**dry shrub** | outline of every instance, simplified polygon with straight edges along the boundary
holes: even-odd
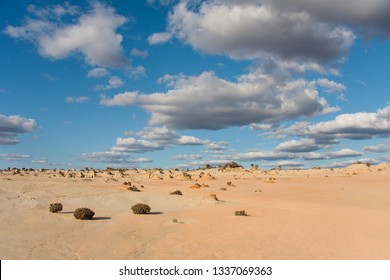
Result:
[[[141,190],[140,190],[135,186],[131,186],[126,189],[134,192],[141,192]]]
[[[238,216],[247,216],[248,215],[245,210],[237,210],[239,211],[235,211],[235,215]]]
[[[189,188],[198,189],[202,186],[200,184],[196,183]]]
[[[74,217],[77,219],[84,220],[92,220],[92,219],[95,214],[91,209],[87,208],[77,208],[74,213]]]
[[[147,214],[151,211],[151,207],[150,206],[146,204],[139,203],[134,205],[131,207],[131,211],[132,210],[134,214]]]
[[[58,213],[56,212],[62,211],[63,207],[64,206],[60,203],[52,203],[51,205],[50,203],[49,211],[53,213]]]
[[[225,191],[227,191],[227,188],[222,187],[221,189],[220,187],[220,190]]]
[[[176,191],[170,193],[170,195],[183,195],[181,191],[180,190],[176,190]]]

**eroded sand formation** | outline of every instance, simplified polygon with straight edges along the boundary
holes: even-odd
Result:
[[[275,170],[261,170],[232,167],[186,171],[157,169],[149,170],[7,170],[0,171],[0,204],[1,210],[0,259],[327,259],[390,259],[390,162],[375,166],[356,164],[343,169]],[[72,213],[79,207],[89,207],[95,214],[92,220],[76,220]],[[148,204],[151,208],[150,214],[134,215],[131,206],[138,203]],[[63,210],[56,213],[48,211],[51,203],[62,203]],[[236,216],[235,211],[244,211],[248,215]],[[178,190],[183,195],[170,195]],[[130,191],[133,186],[140,191]]]

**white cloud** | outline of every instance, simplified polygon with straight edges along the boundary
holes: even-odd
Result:
[[[109,80],[107,85],[97,85],[95,88],[95,90],[106,90],[115,89],[121,87],[124,83],[122,79],[116,76],[111,76]]]
[[[301,59],[311,61],[327,61],[338,60],[346,55],[354,40],[354,34],[344,27],[319,21],[306,12],[292,9],[281,9],[267,1],[247,1],[243,2],[233,1],[215,1],[203,1],[194,9],[190,9],[188,3],[184,1],[177,5],[169,16],[168,31],[182,41],[201,51],[213,54],[226,54],[233,58],[249,59],[273,56],[290,59]]]
[[[75,13],[69,13],[69,7],[63,6],[64,12],[58,12],[61,8],[60,5],[41,8],[48,12],[42,13],[37,16],[36,9],[32,12],[35,18],[29,17],[21,27],[15,27],[10,25],[5,28],[5,33],[14,38],[29,40],[37,44],[40,55],[53,59],[63,59],[75,53],[81,53],[84,57],[86,64],[108,67],[124,67],[129,65],[129,61],[123,54],[123,50],[121,44],[122,40],[122,36],[116,32],[116,29],[124,24],[128,20],[124,17],[117,14],[114,9],[97,1],[92,3],[90,11],[82,15],[71,24],[66,24],[62,17],[66,15],[74,16]],[[49,15],[57,12],[57,18],[54,18]]]
[[[168,6],[178,1],[179,0],[146,0],[147,4],[151,6],[156,6],[154,5],[158,4],[162,6]]]
[[[290,159],[297,158],[297,155],[290,153],[275,151],[250,151],[252,152],[241,153],[235,154],[237,155],[232,156],[233,159],[239,161],[252,161],[265,160],[269,161],[280,160],[285,160]]]
[[[348,149],[343,149],[338,151],[326,153],[329,158],[338,158],[351,157],[355,157],[360,156],[364,153],[350,149],[346,148]]]
[[[389,14],[390,8],[390,2],[386,0],[343,0],[345,1],[331,0],[326,1],[318,0],[289,0],[287,4],[285,0],[267,0],[272,5],[277,5],[279,9],[284,9],[302,11],[309,13],[314,17],[322,21],[330,23],[348,26],[361,35],[370,37],[375,36],[390,36],[389,28],[390,24]]]
[[[140,140],[133,138],[117,138],[116,141],[115,146],[110,150],[115,151],[127,152],[138,153],[143,153],[151,151],[161,150],[166,148],[166,146],[162,143],[151,141],[144,140]]]
[[[76,103],[81,104],[86,103],[88,102],[90,98],[85,96],[82,96],[74,97],[69,96],[65,98],[65,102],[69,104]]]
[[[146,77],[146,69],[142,66],[135,66],[137,67],[132,67],[129,71],[129,72],[128,76],[134,79],[139,79],[143,77]]]
[[[148,37],[148,41],[150,45],[163,44],[169,41],[172,37],[173,36],[169,33],[165,32],[160,32],[162,33],[155,33],[151,35]]]
[[[340,83],[335,83],[337,82],[326,79],[319,79],[315,82],[320,86],[323,87],[327,92],[332,93],[343,91],[347,90],[346,89],[346,86]]]
[[[141,106],[151,113],[150,125],[165,125],[172,128],[185,129],[219,129],[231,126],[241,126],[261,122],[272,123],[304,116],[313,116],[338,110],[329,106],[325,99],[318,96],[318,92],[312,84],[303,80],[297,80],[284,83],[279,83],[269,76],[263,77],[261,82],[243,81],[236,83],[221,79],[210,72],[205,72],[200,75],[177,79],[172,88],[165,93],[142,94],[137,92],[127,92],[116,95],[110,99],[103,95],[100,104],[107,106],[121,106],[136,105]]]
[[[286,128],[274,128],[269,134],[277,137],[283,135],[292,135],[315,139],[317,144],[335,144],[339,142],[339,139],[343,138],[355,140],[368,139],[376,137],[386,137],[390,136],[390,105],[375,112],[361,112],[337,115],[334,120],[320,122],[314,124],[307,122],[297,122]]]
[[[145,58],[149,56],[148,50],[147,52],[145,49],[145,51],[137,49],[138,48],[133,48],[130,53],[132,55],[130,56],[135,56]]]
[[[278,145],[275,149],[275,150],[283,152],[291,152],[295,153],[300,152],[312,152],[321,149],[320,145],[316,144],[315,140],[311,139],[302,139],[298,140],[290,140],[282,143]]]
[[[350,114],[344,114],[338,115],[334,120],[319,123],[307,126],[302,132],[302,134],[311,136],[317,138],[325,137],[330,138],[366,139],[368,139],[377,136],[386,136],[390,135],[390,106],[389,106],[372,113],[361,112]]]
[[[32,119],[25,118],[18,115],[14,115],[8,116],[0,114],[0,144],[7,145],[11,145],[19,143],[17,136],[17,134],[22,133],[32,132],[36,127],[36,121]]]
[[[210,141],[206,140],[202,140],[193,136],[180,136],[179,140],[178,138],[177,140],[177,144],[182,145],[206,145],[210,143]]]
[[[390,143],[386,142],[387,143],[382,143],[378,145],[374,146],[364,146],[363,151],[366,152],[373,152],[377,153],[388,152],[390,151]]]
[[[90,78],[97,78],[106,76],[110,74],[108,70],[104,68],[100,67],[96,67],[98,68],[91,69],[88,73],[87,77]]]
[[[198,154],[179,154],[174,157],[174,159],[179,160],[195,160],[202,159],[202,156]]]
[[[32,156],[31,155],[19,154],[0,154],[0,160],[11,161],[21,161],[26,160],[32,158]]]
[[[97,152],[89,154],[85,153],[81,155],[82,159],[93,162],[118,163],[134,163],[134,159],[129,159],[131,153],[143,153],[156,151],[174,147],[175,146],[202,145],[207,145],[213,142],[206,140],[202,140],[193,136],[179,135],[174,131],[170,130],[166,127],[145,127],[142,131],[134,132],[126,132],[126,134],[141,137],[138,139],[133,137],[123,138],[120,137],[116,139],[115,145],[109,151],[101,152]]]
[[[42,164],[47,164],[50,162],[45,158],[41,158],[43,159],[33,160],[32,159],[31,163]]]
[[[129,164],[132,166],[136,166],[141,163],[145,163],[154,162],[150,159],[146,158],[132,158],[127,152],[107,151],[105,152],[96,152],[88,154],[89,153],[84,153],[81,155],[81,159],[86,161],[98,163],[106,163],[111,164],[109,163]]]
[[[280,167],[278,166],[285,168],[299,168],[304,166],[305,165],[301,162],[288,160],[283,160],[285,161],[280,161],[269,165],[269,166],[274,167]]]

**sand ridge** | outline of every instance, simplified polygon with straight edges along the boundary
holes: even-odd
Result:
[[[390,259],[390,162],[375,166],[356,164],[346,168],[334,169],[283,170],[279,169],[269,170],[245,169],[240,167],[203,169],[186,171],[157,169],[147,170],[7,170],[0,171],[0,213],[2,223],[0,233],[0,259],[264,259]],[[78,207],[88,207],[95,212],[94,219],[89,221],[76,220],[72,213]],[[150,205],[151,213],[144,215],[134,215],[130,209],[136,202]],[[52,214],[47,208],[54,202],[61,202],[65,208],[60,212]],[[236,210],[245,210],[249,216],[234,216]],[[129,182],[141,192],[128,191]],[[169,195],[179,189],[183,195]],[[200,188],[190,188],[198,183]]]

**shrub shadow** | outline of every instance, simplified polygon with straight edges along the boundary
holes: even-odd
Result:
[[[110,217],[94,217],[93,220],[109,220],[112,218]]]
[[[159,211],[159,212],[154,211],[156,212],[150,212],[146,215],[159,215],[164,213]]]

